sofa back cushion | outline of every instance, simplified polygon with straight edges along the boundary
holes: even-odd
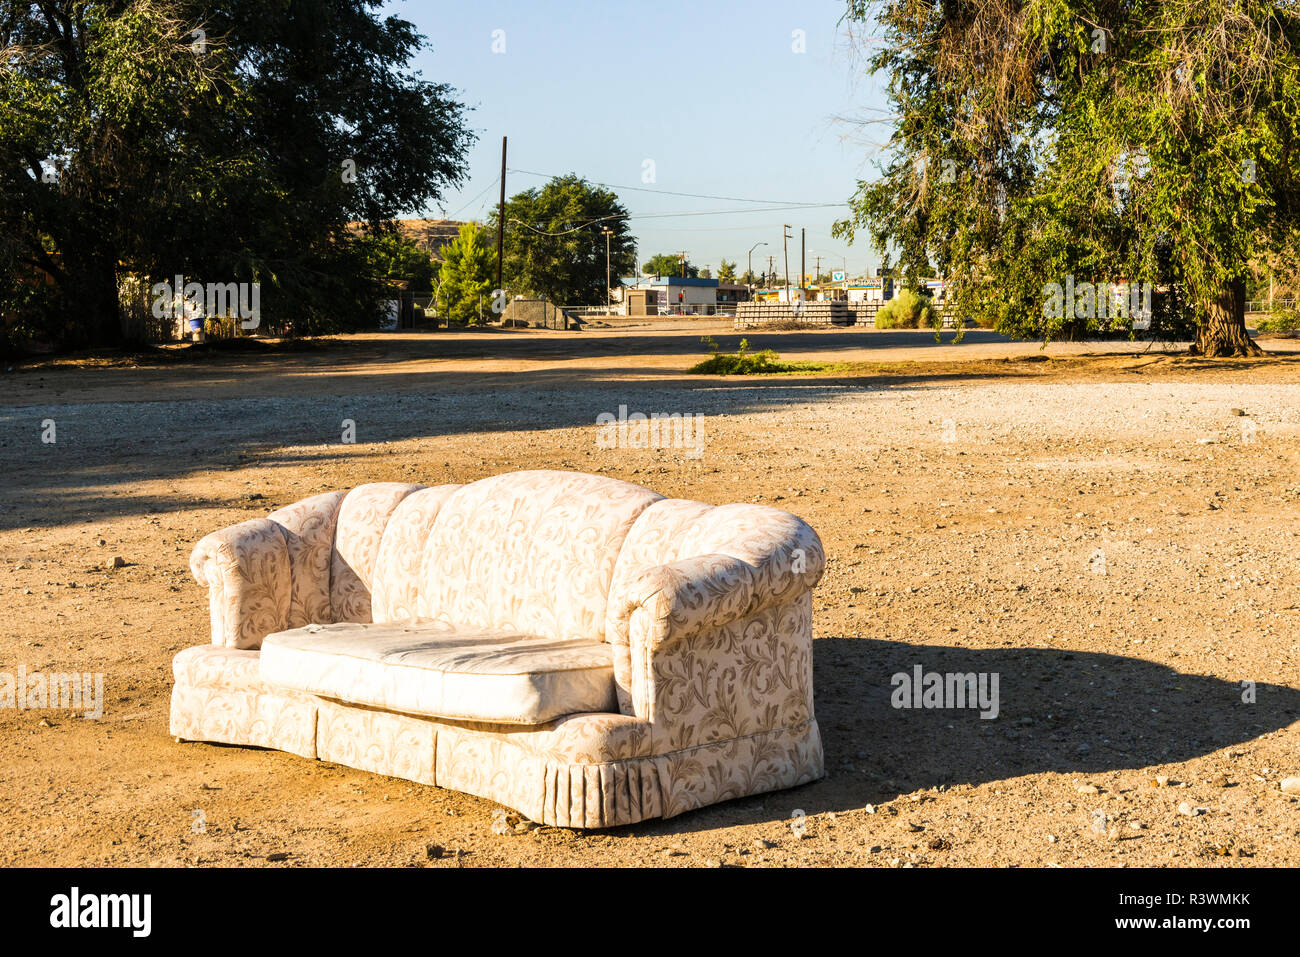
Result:
[[[458,489],[442,505],[426,541],[417,614],[463,626],[513,630],[558,639],[604,639],[610,583],[624,539],[641,512],[664,497],[646,488],[599,475],[541,470],[516,472],[484,479]]]
[[[389,518],[381,539],[371,590],[372,620],[377,623],[408,621],[417,617],[425,549],[429,535],[443,505],[462,485],[444,485],[419,489],[402,499]]]
[[[419,490],[422,486],[404,483],[373,483],[359,486],[347,493],[339,507],[335,531],[330,576],[331,621],[336,622],[368,622],[372,621],[371,592],[381,541],[391,516],[406,497]]]

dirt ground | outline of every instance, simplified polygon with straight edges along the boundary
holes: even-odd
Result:
[[[936,345],[928,333],[845,330],[747,335],[791,360],[825,363],[821,374],[722,379],[688,375],[707,333],[728,349],[741,339],[721,324],[682,322],[558,332],[380,334],[232,353],[176,350],[161,358],[32,362],[0,373],[0,603],[0,670],[104,672],[105,713],[97,722],[57,711],[0,711],[0,862],[16,865],[344,865],[965,866],[1300,866],[1300,798],[1279,788],[1300,772],[1300,342],[1264,341],[1272,355],[1246,362],[1202,362],[1133,343],[1024,345],[973,330],[960,345]],[[167,727],[172,655],[208,638],[206,594],[188,575],[189,550],[202,534],[321,491],[381,480],[454,483],[532,466],[600,472],[685,498],[772,503],[805,517],[821,535],[831,561],[814,601],[816,704],[829,776],[811,785],[607,832],[492,833],[492,802],[274,752],[171,741]],[[999,674],[1000,714],[892,708],[892,675],[924,670]],[[705,451],[598,449],[596,415],[628,410],[703,413]],[[356,444],[341,443],[343,419],[355,421]]]

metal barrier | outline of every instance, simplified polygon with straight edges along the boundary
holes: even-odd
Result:
[[[1245,304],[1245,311],[1249,313],[1271,312],[1283,309],[1293,309],[1296,305],[1296,301],[1293,297],[1274,300],[1248,300]]]

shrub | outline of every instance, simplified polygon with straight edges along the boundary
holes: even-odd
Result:
[[[798,367],[780,362],[778,354],[771,350],[763,350],[750,354],[748,339],[742,339],[737,353],[733,354],[721,353],[715,341],[710,337],[703,337],[702,342],[714,352],[709,358],[689,369],[692,374],[742,375],[772,373],[792,371]]]
[[[1300,312],[1295,309],[1283,309],[1270,314],[1268,318],[1261,321],[1255,326],[1258,333],[1293,333],[1300,332]]]
[[[918,294],[911,290],[903,289],[883,306],[876,314],[875,327],[882,329],[905,328],[913,329],[922,328],[939,329],[942,320],[939,312],[931,303],[930,297]]]

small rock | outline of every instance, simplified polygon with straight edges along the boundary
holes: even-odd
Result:
[[[1229,410],[1230,415],[1240,417],[1245,415],[1244,409],[1239,408],[1233,408]]]
[[[754,846],[761,849],[768,849],[776,847],[775,843],[762,839],[755,839],[753,842]]]
[[[121,568],[126,566],[127,562],[120,556],[114,556],[112,563],[112,568]]]
[[[269,862],[279,862],[287,860],[289,856],[288,852],[274,852],[274,853],[267,855],[265,859]]]
[[[875,806],[871,804],[867,804],[864,809],[866,813],[871,814],[875,814],[876,812]]]
[[[427,859],[433,860],[443,858],[447,853],[445,848],[440,845],[434,844],[428,844],[425,849]]]
[[[1169,786],[1170,777],[1163,775],[1156,775],[1153,780],[1153,786],[1158,787],[1165,787]]]
[[[1099,789],[1094,785],[1081,785],[1077,787],[1077,792],[1081,794],[1090,795],[1094,795],[1099,793]]]
[[[1283,779],[1280,783],[1280,788],[1282,792],[1290,794],[1296,794],[1300,795],[1300,777],[1290,777]]]

